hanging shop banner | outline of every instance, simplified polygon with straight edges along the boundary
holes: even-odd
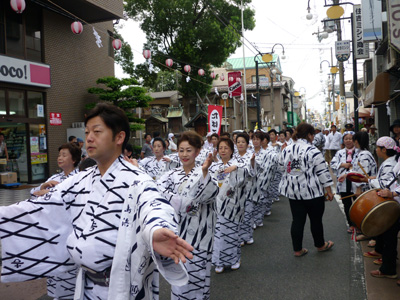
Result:
[[[228,92],[230,96],[240,96],[242,93],[242,85],[241,83],[242,75],[240,71],[238,72],[229,72],[228,75]]]
[[[62,120],[61,113],[50,113],[50,125],[53,125],[58,126],[62,125]]]
[[[361,2],[362,16],[363,38],[363,42],[369,42],[367,41],[376,42],[379,40],[382,40],[382,5],[381,1],[363,0]]]
[[[0,81],[34,86],[45,87],[51,87],[50,70],[50,66],[48,65],[22,60],[0,55]]]
[[[335,54],[338,61],[343,62],[348,60],[350,56],[350,42],[349,40],[345,40],[343,41],[335,41]]]
[[[400,52],[400,0],[390,0],[387,2],[388,8],[387,6],[388,12],[388,22],[390,34],[389,32],[389,41],[390,45],[394,47],[396,50]]]
[[[209,132],[214,133],[220,134],[221,127],[222,121],[222,117],[223,107],[218,105],[208,105],[208,116]]]
[[[354,51],[355,59],[368,59],[369,57],[369,44],[363,42],[363,35],[362,16],[361,5],[354,5],[353,8],[353,30],[354,34],[353,38],[355,47]]]

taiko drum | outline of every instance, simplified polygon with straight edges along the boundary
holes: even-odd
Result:
[[[361,231],[364,235],[372,237],[380,235],[386,231],[397,221],[400,216],[400,206],[398,202],[394,200],[390,200],[386,198],[381,197],[376,193],[381,189],[373,189],[363,193],[355,200],[350,209],[350,218],[353,222]]]

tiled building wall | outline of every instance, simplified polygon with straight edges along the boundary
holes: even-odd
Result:
[[[117,15],[121,15],[121,13],[123,10],[123,1],[119,0],[89,0],[87,1],[96,5]]]
[[[57,168],[57,161],[58,147],[67,141],[67,128],[70,128],[73,122],[84,122],[85,104],[97,101],[97,97],[88,93],[86,89],[96,86],[96,80],[101,77],[114,75],[114,59],[108,55],[109,46],[107,30],[112,31],[112,22],[96,23],[95,27],[102,39],[103,47],[99,48],[96,44],[91,25],[85,25],[82,34],[78,35],[73,34],[70,28],[71,20],[49,11],[44,11],[43,20],[43,34],[45,54],[45,63],[51,65],[51,75],[52,87],[47,90],[47,117],[52,112],[58,112],[62,114],[62,126],[51,126],[48,124],[48,131],[50,174],[53,174]],[[92,1],[95,2],[116,2],[114,1]]]

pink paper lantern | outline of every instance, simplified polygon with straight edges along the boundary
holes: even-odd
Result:
[[[214,71],[213,72],[212,71],[210,75],[211,77],[211,78],[215,79],[216,76]]]
[[[116,50],[120,50],[122,46],[122,43],[120,39],[114,39],[112,42],[113,48]]]
[[[151,57],[151,51],[149,50],[143,50],[143,55],[145,59],[150,59]]]
[[[185,65],[184,67],[184,71],[188,73],[192,70],[191,69],[190,65]]]
[[[204,76],[205,72],[203,69],[199,69],[198,71],[198,75],[200,76]]]
[[[223,75],[222,73],[220,77],[221,81],[224,81],[225,79],[224,73]]]
[[[23,12],[25,10],[26,4],[24,0],[11,0],[10,3],[11,7],[15,12],[19,14]]]
[[[81,22],[77,21],[76,21],[71,24],[71,29],[74,34],[81,34],[83,30],[83,26]]]
[[[173,60],[171,59],[166,59],[165,64],[167,65],[165,66],[172,67],[173,65]]]

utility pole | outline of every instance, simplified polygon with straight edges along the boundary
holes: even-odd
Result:
[[[243,55],[243,78],[242,82],[244,90],[243,110],[243,130],[247,130],[248,123],[247,104],[247,99],[246,80],[246,73],[245,54],[244,32],[243,9],[244,11],[243,1],[241,0],[241,15],[242,35]]]

